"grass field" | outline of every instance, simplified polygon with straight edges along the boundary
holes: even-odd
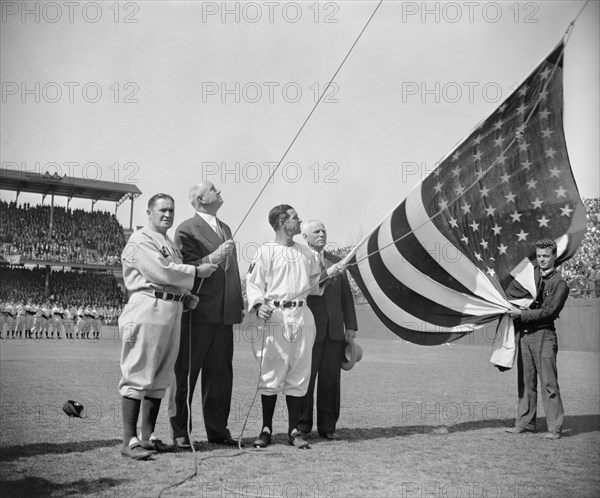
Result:
[[[539,433],[516,436],[505,434],[504,428],[512,425],[516,407],[516,370],[500,373],[489,362],[489,347],[462,345],[422,347],[401,341],[389,333],[360,339],[365,358],[351,371],[342,373],[342,409],[338,429],[343,441],[329,442],[312,435],[310,451],[300,451],[287,445],[285,404],[282,398],[277,404],[274,444],[268,452],[221,449],[207,443],[197,398],[194,403],[195,440],[200,441],[197,476],[162,492],[163,496],[233,497],[238,496],[336,497],[375,496],[436,497],[600,497],[600,378],[598,353],[559,352],[559,375],[567,417],[563,439],[552,441],[544,439],[545,419],[540,407]],[[118,454],[121,443],[120,399],[117,390],[120,345],[113,329],[106,328],[100,341],[1,341],[0,496],[87,496],[150,497],[194,474],[195,462],[193,454],[162,454],[145,463],[125,460]],[[234,383],[230,428],[234,437],[239,435],[255,391],[257,367],[242,336],[236,336]],[[260,431],[260,401],[251,410],[243,438],[249,444]],[[60,407],[69,398],[85,405],[85,418],[70,420]],[[165,403],[161,409],[157,433],[165,440],[170,440]]]

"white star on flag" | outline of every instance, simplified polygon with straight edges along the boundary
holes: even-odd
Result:
[[[543,215],[542,218],[540,218],[538,219],[539,227],[547,227],[550,220],[545,217],[545,215]]]

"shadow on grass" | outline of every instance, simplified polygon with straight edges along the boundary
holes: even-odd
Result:
[[[350,442],[384,438],[390,438],[420,434],[425,435],[439,435],[488,429],[500,429],[512,427],[515,419],[498,419],[482,420],[445,425],[414,425],[345,429],[338,429],[337,432],[342,440]],[[600,414],[582,415],[565,416],[565,423],[563,429],[563,437],[571,437],[581,434],[600,431]],[[546,431],[546,418],[538,418],[537,426],[539,432]],[[312,442],[326,441],[317,437],[313,432]]]
[[[111,495],[126,497],[135,495],[137,491],[137,486],[134,482],[124,479],[102,478],[90,480],[80,480],[61,484],[38,477],[29,477],[18,480],[4,481],[0,483],[0,496],[13,497],[30,497],[49,496],[55,494],[62,496],[79,496],[90,493],[97,494],[102,494],[109,491]]]
[[[89,451],[106,447],[114,447],[115,445],[122,444],[122,440],[118,439],[112,439],[108,440],[100,440],[60,443],[38,443],[26,445],[20,445],[0,448],[0,462],[10,461],[19,458],[24,458],[41,455],[50,454],[62,454]]]

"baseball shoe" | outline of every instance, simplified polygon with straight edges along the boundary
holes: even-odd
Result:
[[[514,426],[514,427],[506,429],[505,431],[506,433],[515,434],[520,434],[530,432],[535,432],[532,430],[528,429],[518,426]]]
[[[240,447],[244,447],[244,444],[240,441],[234,439],[229,436],[225,438],[219,439],[208,440],[209,443],[224,446],[237,447],[242,446]]]
[[[340,440],[340,436],[335,432],[334,431],[330,431],[330,432],[319,433],[322,438],[329,440]]]
[[[256,448],[265,448],[271,444],[271,439],[272,437],[270,432],[263,430],[258,437],[253,443],[253,447]]]
[[[560,439],[561,437],[561,433],[556,431],[551,431],[547,433],[545,437],[548,439],[553,440]]]
[[[123,445],[121,449],[121,454],[123,457],[130,458],[136,460],[146,460],[150,458],[155,452],[144,449],[140,443],[137,442],[130,445]]]
[[[154,438],[147,440],[140,440],[140,443],[143,448],[148,450],[152,450],[159,453],[166,453],[175,451],[175,446],[164,443],[159,439]]]
[[[291,433],[288,438],[288,443],[293,446],[299,449],[310,449],[309,445],[305,438],[305,435],[301,432],[295,429]]]

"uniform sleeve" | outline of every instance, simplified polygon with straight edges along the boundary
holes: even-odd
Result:
[[[246,291],[248,303],[248,310],[250,311],[258,304],[264,304],[267,285],[266,278],[266,266],[263,260],[262,254],[259,260],[251,265],[246,276]]]
[[[567,299],[569,292],[569,288],[564,280],[560,280],[557,284],[552,287],[548,295],[545,297],[541,307],[537,309],[533,309],[523,310],[521,316],[521,321],[524,323],[528,323],[532,324],[548,322],[557,319]]]
[[[148,283],[157,285],[179,287],[187,290],[191,290],[193,286],[195,275],[195,267],[187,264],[181,264],[168,261],[157,246],[155,242],[150,239],[137,240],[137,249],[132,255],[130,250],[126,258],[123,259],[124,263],[135,269]]]

